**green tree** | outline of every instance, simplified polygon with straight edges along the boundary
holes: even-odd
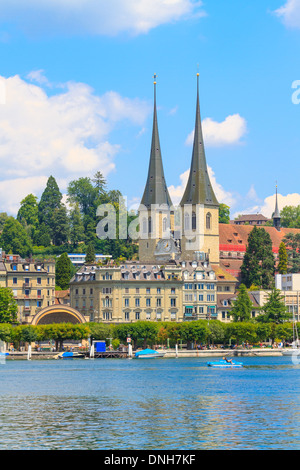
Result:
[[[268,289],[272,288],[274,282],[275,266],[275,261],[272,249],[272,242],[270,236],[265,229],[254,226],[248,237],[248,243],[241,268],[241,281],[248,288],[252,285],[256,285],[264,289]]]
[[[14,323],[17,321],[17,317],[18,307],[16,300],[14,298],[13,293],[10,288],[0,287],[0,323]]]
[[[229,224],[230,220],[230,207],[222,203],[220,203],[219,208],[219,223]]]
[[[85,239],[85,233],[82,215],[81,215],[78,203],[75,203],[71,211],[70,212],[70,240],[74,247],[76,247],[79,243],[84,241]]]
[[[6,222],[3,228],[2,234],[0,240],[0,244],[7,253],[11,252],[19,255],[23,257],[31,256],[30,255],[32,252],[32,245],[31,241],[24,228],[14,217],[9,217]]]
[[[300,205],[296,206],[286,206],[282,209],[280,213],[281,219],[281,225],[282,227],[293,228],[300,228]]]
[[[283,241],[285,244],[287,249],[288,261],[288,272],[292,273],[296,273],[300,271],[300,234],[297,234],[289,233],[284,237]]]
[[[72,270],[72,264],[67,254],[68,253],[64,253],[57,259],[56,264],[56,285],[62,289],[63,290],[65,290],[69,288]]]
[[[211,320],[213,321],[209,321],[208,327],[209,333],[208,338],[212,344],[214,344],[219,343],[217,344],[223,343],[225,337],[224,326],[221,321],[215,320]]]
[[[86,255],[85,259],[85,263],[88,264],[94,263],[96,259],[95,253],[95,249],[93,244],[91,242],[88,246]]]
[[[37,227],[39,221],[38,220],[38,208],[37,197],[32,194],[28,194],[21,202],[21,203],[17,216],[17,220],[24,226],[28,226]]]
[[[61,206],[62,195],[60,191],[56,181],[54,177],[50,176],[48,179],[46,187],[41,196],[40,201],[38,205],[38,214],[39,224],[44,223],[47,227],[52,228],[52,216],[55,210],[60,208]]]
[[[194,321],[190,321],[183,324],[182,334],[182,338],[184,341],[191,342],[195,342],[193,343],[198,344],[204,342],[205,342],[210,333],[210,332],[205,321],[201,320],[196,320]]]
[[[11,325],[9,324],[0,323],[0,340],[5,342],[9,342],[11,341],[12,329]]]
[[[9,217],[6,212],[0,212],[0,233],[2,232],[4,225],[8,218]]]
[[[288,263],[288,259],[286,247],[284,243],[282,242],[281,241],[279,248],[279,261],[277,269],[278,269],[279,274],[285,274],[287,273]]]
[[[233,317],[235,322],[238,322],[249,321],[251,316],[251,312],[253,308],[253,306],[249,296],[247,290],[246,286],[242,283],[239,288],[237,297],[235,301],[233,301],[233,306],[230,312],[230,313]]]
[[[104,194],[105,194],[106,190],[106,185],[107,183],[103,175],[99,170],[94,176],[93,180],[92,180],[97,190],[99,195]]]
[[[49,227],[47,227],[45,223],[41,223],[38,227],[38,228],[34,233],[33,241],[36,246],[42,246],[46,247],[50,246],[51,242],[51,237],[49,233]]]
[[[54,245],[58,246],[64,244],[68,242],[69,232],[69,220],[67,214],[66,206],[62,204],[60,207],[55,209],[52,215],[51,222],[51,226],[52,240]]]
[[[271,322],[277,324],[283,323],[283,322],[287,321],[290,317],[284,302],[284,298],[281,294],[280,289],[273,288],[269,294],[266,302],[261,309],[263,314],[257,317],[257,321],[267,322]]]

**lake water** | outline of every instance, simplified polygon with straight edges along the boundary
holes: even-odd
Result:
[[[207,367],[207,358],[137,360],[121,359],[34,360],[30,361],[8,360],[0,366],[0,427],[0,449],[36,450],[41,449],[161,450],[300,449],[300,365],[294,365],[289,357],[257,358],[237,358],[243,362],[245,367],[241,369],[215,369]]]

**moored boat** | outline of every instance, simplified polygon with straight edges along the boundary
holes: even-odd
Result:
[[[147,349],[144,350],[135,352],[135,358],[147,359],[148,357],[149,359],[156,358],[160,358],[164,357],[165,353],[159,352],[155,350]]]
[[[80,358],[84,358],[85,356],[83,353],[67,351],[66,352],[62,352],[53,357],[56,359],[67,359]]]

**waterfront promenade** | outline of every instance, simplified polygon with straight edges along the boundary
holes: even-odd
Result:
[[[259,357],[275,357],[282,356],[282,349],[276,348],[262,348],[244,349],[222,349],[190,350],[184,349],[176,351],[175,349],[161,349],[158,351],[165,353],[165,358],[188,358],[193,357],[197,358],[206,357],[240,356]],[[31,354],[31,360],[48,359],[54,359],[54,356],[57,356],[58,352],[42,351],[38,352],[34,351]],[[27,359],[27,351],[15,351],[9,353],[9,356],[5,357],[9,360]],[[128,356],[124,352],[113,351],[101,357],[102,358],[125,358]],[[86,353],[86,358],[89,358],[89,352]]]

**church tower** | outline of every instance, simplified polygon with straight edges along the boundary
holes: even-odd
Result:
[[[211,264],[219,264],[219,204],[217,200],[209,178],[206,160],[203,137],[200,111],[199,96],[199,73],[197,73],[197,92],[196,113],[194,139],[191,165],[190,172],[186,188],[180,204],[181,208],[182,219],[181,260],[190,260],[197,259],[197,257],[208,258]]]
[[[154,75],[154,103],[153,122],[152,139],[148,174],[144,192],[139,209],[139,222],[140,228],[139,251],[139,260],[142,262],[153,262],[157,259],[156,255],[165,253],[167,257],[172,247],[172,240],[170,240],[170,234],[173,229],[174,223],[174,216],[171,211],[172,207],[172,203],[165,179],[162,160],[158,128],[156,100],[156,75]]]
[[[273,215],[273,225],[279,232],[281,228],[281,219],[280,212],[278,206],[278,201],[277,188],[277,184],[276,186],[276,196],[275,211]]]

